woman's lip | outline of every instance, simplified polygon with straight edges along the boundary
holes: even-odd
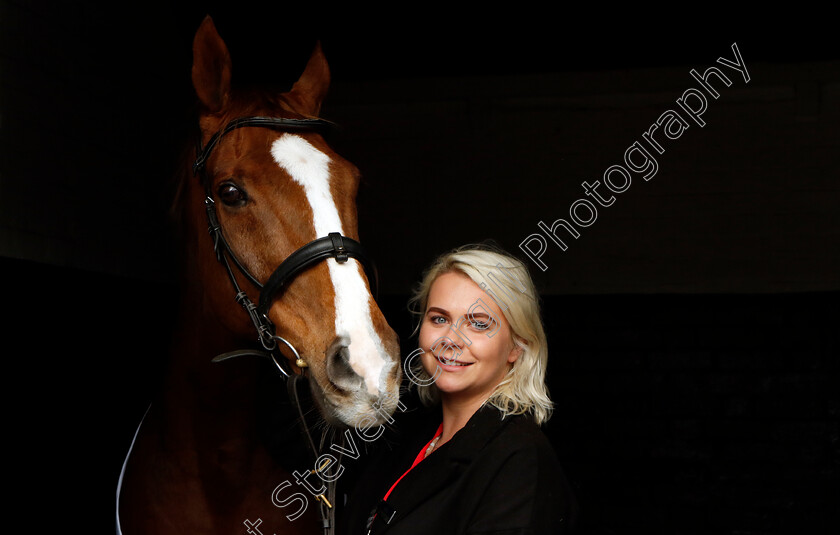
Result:
[[[447,360],[441,357],[437,357],[438,361],[445,366],[454,367],[466,367],[471,365],[474,363],[468,363],[456,360]]]

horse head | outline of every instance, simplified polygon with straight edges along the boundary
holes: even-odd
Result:
[[[316,46],[300,78],[284,93],[231,85],[231,58],[209,15],[197,31],[193,44],[192,82],[199,100],[200,147],[195,151],[202,171],[182,184],[181,207],[192,245],[186,250],[192,295],[201,314],[202,364],[224,368],[225,364],[208,364],[213,351],[229,351],[255,340],[254,314],[267,319],[291,372],[308,374],[314,401],[330,424],[353,426],[384,422],[397,406],[400,375],[398,339],[372,297],[370,280],[358,257],[331,256],[296,271],[292,277],[277,284],[276,268],[302,247],[319,238],[338,235],[339,245],[327,243],[327,248],[344,250],[341,241],[358,242],[356,197],[360,176],[356,167],[333,150],[315,126],[324,126],[317,118],[330,81],[329,67],[320,46]],[[228,249],[232,263],[221,262],[220,239]],[[208,216],[220,233],[215,239],[207,233]],[[248,307],[241,297],[249,296],[259,307]],[[236,123],[243,117],[258,119],[250,122]]]

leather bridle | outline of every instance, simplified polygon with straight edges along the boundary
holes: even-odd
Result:
[[[360,243],[337,232],[316,239],[300,247],[283,260],[263,284],[251,274],[236,256],[225,237],[218,217],[210,179],[206,173],[206,166],[213,150],[227,133],[242,127],[262,127],[288,132],[322,132],[334,128],[334,123],[320,119],[302,119],[253,116],[235,119],[213,135],[203,148],[199,134],[193,171],[205,186],[205,205],[208,222],[208,228],[213,240],[214,251],[218,260],[224,267],[235,292],[235,299],[247,312],[256,330],[260,342],[264,350],[248,349],[233,351],[216,356],[212,362],[218,362],[239,356],[254,356],[267,357],[272,360],[286,382],[290,397],[295,405],[309,445],[315,458],[319,458],[319,451],[313,440],[299,401],[298,384],[307,365],[293,345],[286,339],[276,334],[275,327],[268,317],[268,311],[274,301],[294,277],[311,266],[332,257],[339,263],[344,263],[351,257],[359,261],[365,269],[374,297],[377,289],[377,275],[375,266]],[[324,534],[334,533],[335,479],[326,483],[327,491],[317,497]],[[259,298],[256,304],[239,285],[233,267],[259,290]],[[280,344],[285,345],[294,355],[302,374],[296,374],[280,350]]]
[[[323,132],[334,128],[334,123],[320,119],[301,119],[254,116],[235,119],[213,135],[203,148],[199,137],[192,174],[199,176],[205,187],[205,204],[209,231],[213,239],[214,251],[219,262],[224,266],[235,291],[235,299],[247,312],[257,332],[260,343],[285,378],[291,377],[293,373],[282,353],[277,356],[278,342],[292,351],[300,368],[306,366],[296,349],[288,340],[276,335],[274,326],[268,317],[268,311],[274,300],[294,277],[313,265],[332,257],[339,263],[344,263],[351,257],[359,261],[365,269],[373,294],[376,295],[377,275],[375,266],[360,243],[337,232],[331,232],[304,245],[289,255],[273,272],[263,284],[248,271],[234,253],[225,236],[218,218],[210,180],[206,175],[206,165],[213,150],[227,133],[242,127],[262,127],[285,131]],[[260,291],[257,304],[242,290],[232,269],[231,262],[241,274]],[[246,354],[255,354],[253,350],[243,350],[220,355],[213,360],[218,361]]]

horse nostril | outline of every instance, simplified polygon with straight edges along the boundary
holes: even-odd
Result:
[[[332,383],[339,388],[345,390],[356,390],[362,386],[362,378],[354,371],[349,362],[349,349],[345,346],[339,346],[330,353],[327,358],[327,375]]]

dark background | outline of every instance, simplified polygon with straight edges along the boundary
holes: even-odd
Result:
[[[738,15],[703,4],[690,13],[570,7],[552,13],[537,5],[471,11],[427,4],[392,11],[213,2],[164,3],[38,2],[3,0],[0,4],[0,92],[2,167],[0,178],[0,269],[3,275],[5,394],[9,469],[25,474],[10,481],[16,508],[50,528],[112,529],[115,482],[132,433],[160,376],[177,290],[167,216],[171,176],[181,144],[192,134],[191,38],[205,14],[211,13],[232,54],[235,81],[289,85],[297,78],[316,39],[321,39],[333,72],[333,88],[322,115],[343,125],[335,146],[365,174],[359,200],[361,238],[378,262],[385,313],[410,349],[406,293],[433,256],[452,246],[491,237],[514,253],[540,220],[550,224],[583,194],[580,182],[596,180],[694,82],[688,71],[703,71],[737,44],[752,78],[748,83],[730,69],[733,84],[708,104],[703,128],[693,125],[658,158],[659,173],[647,183],[639,178],[564,252],[554,247],[544,255],[548,271],[533,270],[542,295],[552,355],[548,381],[558,409],[547,428],[580,499],[586,533],[736,534],[834,533],[840,525],[840,455],[838,349],[840,47],[824,13],[797,3],[797,13]]]

